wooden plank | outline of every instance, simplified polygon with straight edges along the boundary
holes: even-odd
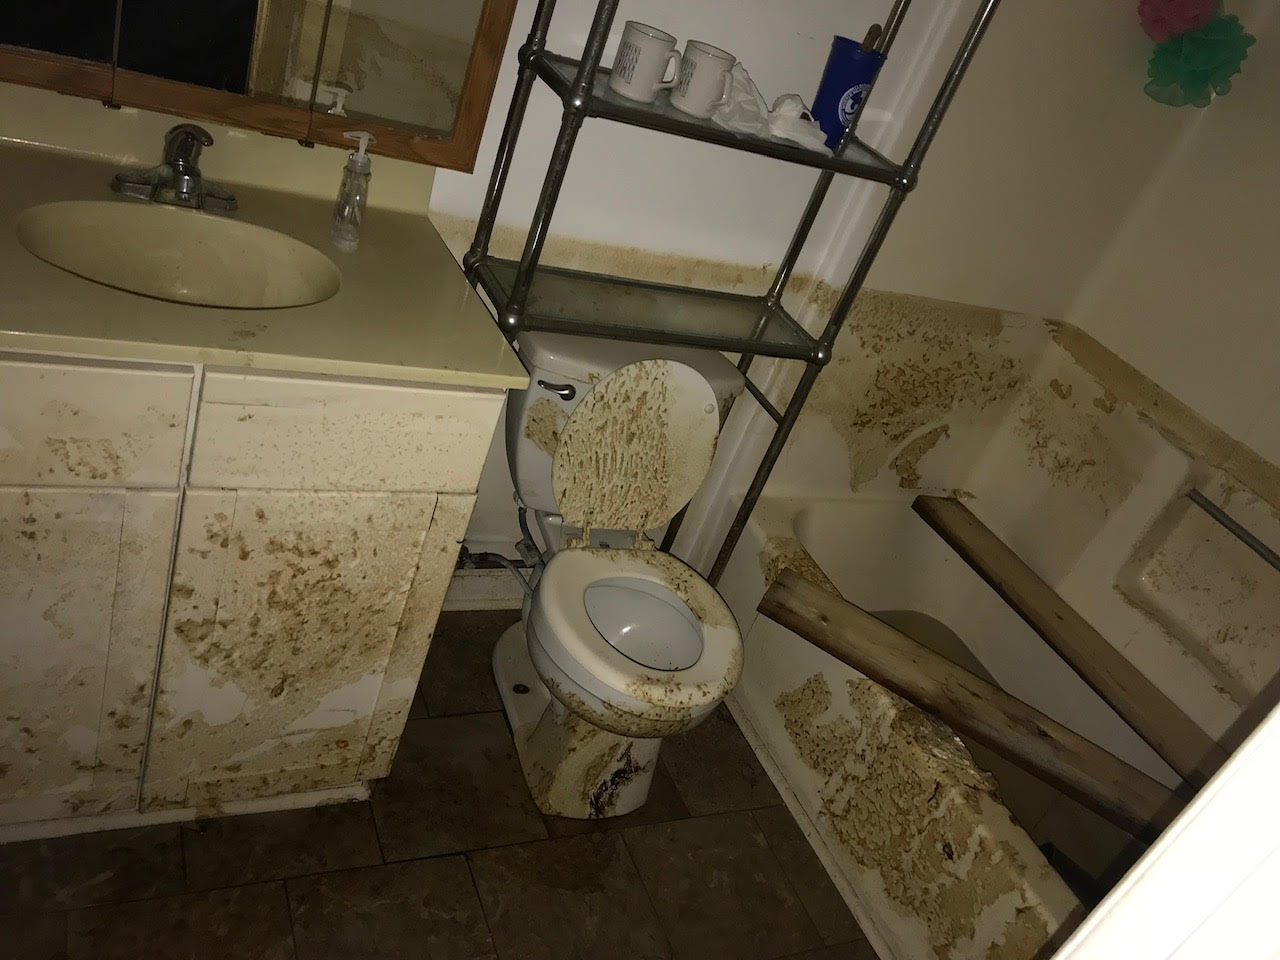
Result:
[[[760,600],[759,611],[877,682],[1050,783],[1104,817],[1136,835],[1148,837],[1167,826],[1184,804],[1172,791],[1067,728],[992,685],[957,666],[864,611],[785,569]]]
[[[53,90],[59,93],[105,100],[110,99],[112,87],[112,64],[84,60],[0,43],[0,80]]]
[[[912,508],[1172,767],[1191,784],[1199,787],[1226,760],[1226,752],[1219,746],[957,499],[918,495]]]

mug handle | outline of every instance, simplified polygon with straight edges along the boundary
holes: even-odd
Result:
[[[731,95],[733,82],[732,71],[732,67],[730,71],[724,74],[723,94],[713,105],[713,107],[718,107],[729,102]]]
[[[662,79],[659,83],[659,89],[673,88],[678,82],[682,63],[682,57],[679,51],[673,49],[668,55],[667,65],[664,66],[663,75],[665,77],[667,67],[672,67],[672,74],[670,80]]]

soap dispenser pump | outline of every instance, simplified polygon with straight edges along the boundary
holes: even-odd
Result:
[[[359,243],[361,228],[368,196],[371,173],[371,159],[366,153],[368,144],[376,141],[372,135],[363,131],[344,132],[344,137],[359,142],[359,149],[351,152],[344,167],[341,183],[331,222],[331,240],[339,250],[349,253],[355,251]]]

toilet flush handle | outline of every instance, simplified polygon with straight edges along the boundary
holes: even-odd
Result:
[[[545,380],[537,380],[537,386],[554,393],[563,401],[567,402],[573,400],[576,395],[576,388],[571,384],[557,384],[551,383]]]

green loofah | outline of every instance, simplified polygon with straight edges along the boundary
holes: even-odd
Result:
[[[1159,102],[1174,106],[1193,105],[1199,107],[1207,106],[1214,95],[1223,96],[1231,90],[1231,78],[1240,72],[1249,47],[1256,39],[1246,32],[1236,16],[1219,14],[1213,17],[1202,27],[1159,44],[1155,49],[1148,66],[1149,80],[1144,89],[1148,96]]]

